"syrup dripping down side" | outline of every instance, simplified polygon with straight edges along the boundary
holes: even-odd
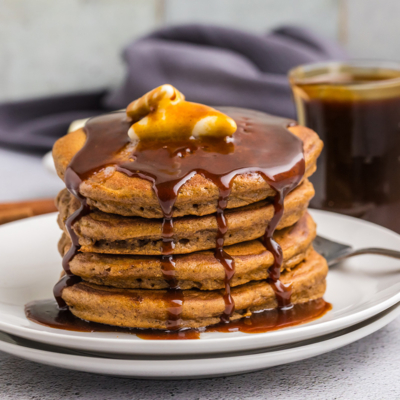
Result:
[[[269,276],[268,281],[274,290],[279,309],[287,309],[292,307],[291,300],[292,289],[290,285],[286,285],[281,282],[280,279],[281,268],[283,263],[283,253],[279,244],[273,239],[273,235],[283,215],[284,209],[284,202],[286,195],[290,190],[292,186],[287,186],[282,189],[278,189],[274,199],[274,215],[269,224],[265,232],[263,239],[264,246],[273,254],[274,260],[274,264],[270,267],[268,272]]]
[[[169,287],[166,292],[165,297],[168,317],[166,323],[168,331],[178,331],[182,326],[182,321],[181,317],[184,300],[183,292],[180,288],[175,269],[175,261],[173,253],[175,248],[173,221],[173,210],[180,188],[196,173],[192,170],[186,175],[181,178],[165,182],[157,183],[157,176],[145,171],[133,171],[130,163],[124,163],[116,167],[116,170],[125,174],[130,177],[136,177],[147,180],[152,183],[153,190],[157,197],[160,206],[163,213],[162,228],[161,232],[162,242],[161,268],[163,276]]]
[[[114,154],[128,142],[127,138],[120,134],[115,136],[112,135],[115,129],[117,133],[126,132],[129,127],[127,119],[121,119],[119,114],[113,113],[109,119],[105,121],[100,117],[99,120],[103,123],[101,139],[102,141],[102,146],[95,146],[96,150],[94,154],[91,148],[96,140],[90,133],[85,126],[86,135],[87,139],[82,149],[76,153],[66,169],[64,180],[68,191],[80,202],[80,207],[64,222],[71,241],[71,246],[67,253],[63,257],[62,264],[65,274],[57,283],[53,289],[54,296],[60,309],[67,309],[68,307],[62,297],[62,293],[65,288],[79,283],[82,279],[71,272],[70,263],[80,249],[79,239],[72,226],[83,217],[91,212],[85,197],[80,194],[80,186],[82,181],[106,165],[110,164]],[[87,149],[91,150],[88,154],[85,150]],[[101,127],[101,123],[96,126]]]
[[[163,278],[168,283],[169,287],[166,292],[165,299],[167,306],[167,310],[168,316],[166,324],[168,331],[179,331],[182,326],[182,318],[181,318],[184,300],[183,293],[179,286],[179,282],[176,276],[175,261],[173,253],[175,248],[173,216],[173,210],[179,191],[188,178],[185,176],[172,186],[163,184],[154,185],[154,189],[158,199],[161,208],[163,212],[162,231],[162,253],[161,262]]]
[[[267,250],[271,252],[274,258],[274,262],[268,271],[268,282],[272,287],[274,291],[279,309],[288,309],[292,307],[291,300],[292,289],[290,285],[283,284],[280,280],[281,268],[283,264],[283,253],[281,248],[277,242],[272,238],[283,216],[284,210],[284,202],[287,194],[297,187],[304,175],[305,171],[305,161],[303,156],[295,163],[291,170],[277,176],[269,176],[264,172],[260,172],[264,179],[276,192],[273,203],[274,209],[274,214],[267,227],[263,239],[263,243]]]
[[[87,203],[85,198],[79,194],[79,188],[81,181],[80,177],[70,168],[66,169],[65,179],[67,183],[67,187],[70,192],[80,203],[80,207],[72,215],[68,217],[65,223],[66,228],[71,240],[71,246],[63,258],[62,264],[65,274],[57,283],[54,287],[53,292],[55,298],[60,309],[67,309],[67,305],[62,298],[62,292],[64,288],[79,283],[82,279],[72,273],[69,264],[78,252],[80,248],[79,239],[73,229],[73,224],[90,212],[90,208]]]
[[[164,214],[162,225],[162,246],[161,267],[164,280],[168,283],[169,287],[165,295],[165,300],[167,307],[168,318],[167,319],[167,330],[175,331],[180,329],[182,325],[182,321],[181,317],[184,299],[182,290],[180,289],[178,280],[176,276],[174,255],[172,254],[175,248],[175,244],[173,234],[173,220],[172,216],[167,216]]]
[[[224,280],[225,288],[224,299],[225,307],[224,312],[220,315],[221,322],[228,323],[235,309],[235,305],[234,300],[231,295],[231,288],[230,284],[235,272],[235,263],[232,257],[224,251],[224,247],[225,235],[228,228],[225,214],[225,210],[227,206],[229,196],[232,190],[229,187],[224,189],[220,189],[216,216],[218,231],[217,229],[216,244],[216,248],[213,256],[221,263],[225,271],[225,276]]]

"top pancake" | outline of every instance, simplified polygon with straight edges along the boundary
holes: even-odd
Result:
[[[127,216],[138,216],[148,218],[159,218],[163,216],[156,196],[153,191],[151,183],[140,178],[130,177],[115,170],[114,166],[109,166],[83,181],[80,187],[80,193],[87,198],[88,204],[105,212]],[[219,195],[219,191],[216,185],[198,173],[185,183],[180,190],[175,205],[173,215],[176,217],[188,215],[202,216],[216,212],[217,200]],[[228,201],[228,208],[235,208],[245,206],[275,195],[275,190],[257,173],[237,175],[233,180],[232,191]],[[82,128],[58,140],[53,149],[54,162],[59,176],[63,179],[67,167],[73,157],[83,146],[86,140],[86,134]],[[291,126],[287,129],[302,140],[305,158],[305,177],[309,176],[316,170],[316,160],[322,149],[322,143],[315,132],[302,126]],[[130,153],[127,151],[120,154],[122,158],[129,158]]]

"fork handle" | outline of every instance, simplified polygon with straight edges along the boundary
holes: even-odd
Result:
[[[342,256],[335,260],[337,262],[340,260],[359,255],[368,254],[380,255],[398,259],[400,259],[400,251],[392,250],[393,249],[375,248],[365,248],[356,250]]]

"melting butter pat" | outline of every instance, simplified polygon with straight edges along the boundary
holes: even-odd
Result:
[[[184,95],[171,85],[165,84],[147,93],[142,97],[129,104],[126,111],[128,117],[134,122],[128,132],[128,134],[132,140],[152,140],[156,139],[165,140],[177,140],[207,136],[216,137],[223,137],[232,136],[236,130],[237,126],[234,120],[228,116],[210,107],[200,104],[185,101]]]

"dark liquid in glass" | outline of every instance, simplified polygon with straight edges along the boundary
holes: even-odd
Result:
[[[397,96],[386,97],[377,93],[377,98],[363,98],[354,94],[349,90],[337,91],[338,86],[348,83],[348,74],[344,83],[340,78],[329,83],[322,97],[312,96],[319,93],[316,87],[325,84],[320,82],[299,85],[300,90],[308,94],[308,100],[302,96],[301,104],[304,121],[299,121],[318,133],[326,145],[319,160],[317,173],[311,178],[316,190],[316,196],[312,202],[311,206],[362,218],[387,227],[400,233],[400,82]],[[364,77],[360,78],[352,77],[351,85],[355,85],[383,79],[378,77]]]

